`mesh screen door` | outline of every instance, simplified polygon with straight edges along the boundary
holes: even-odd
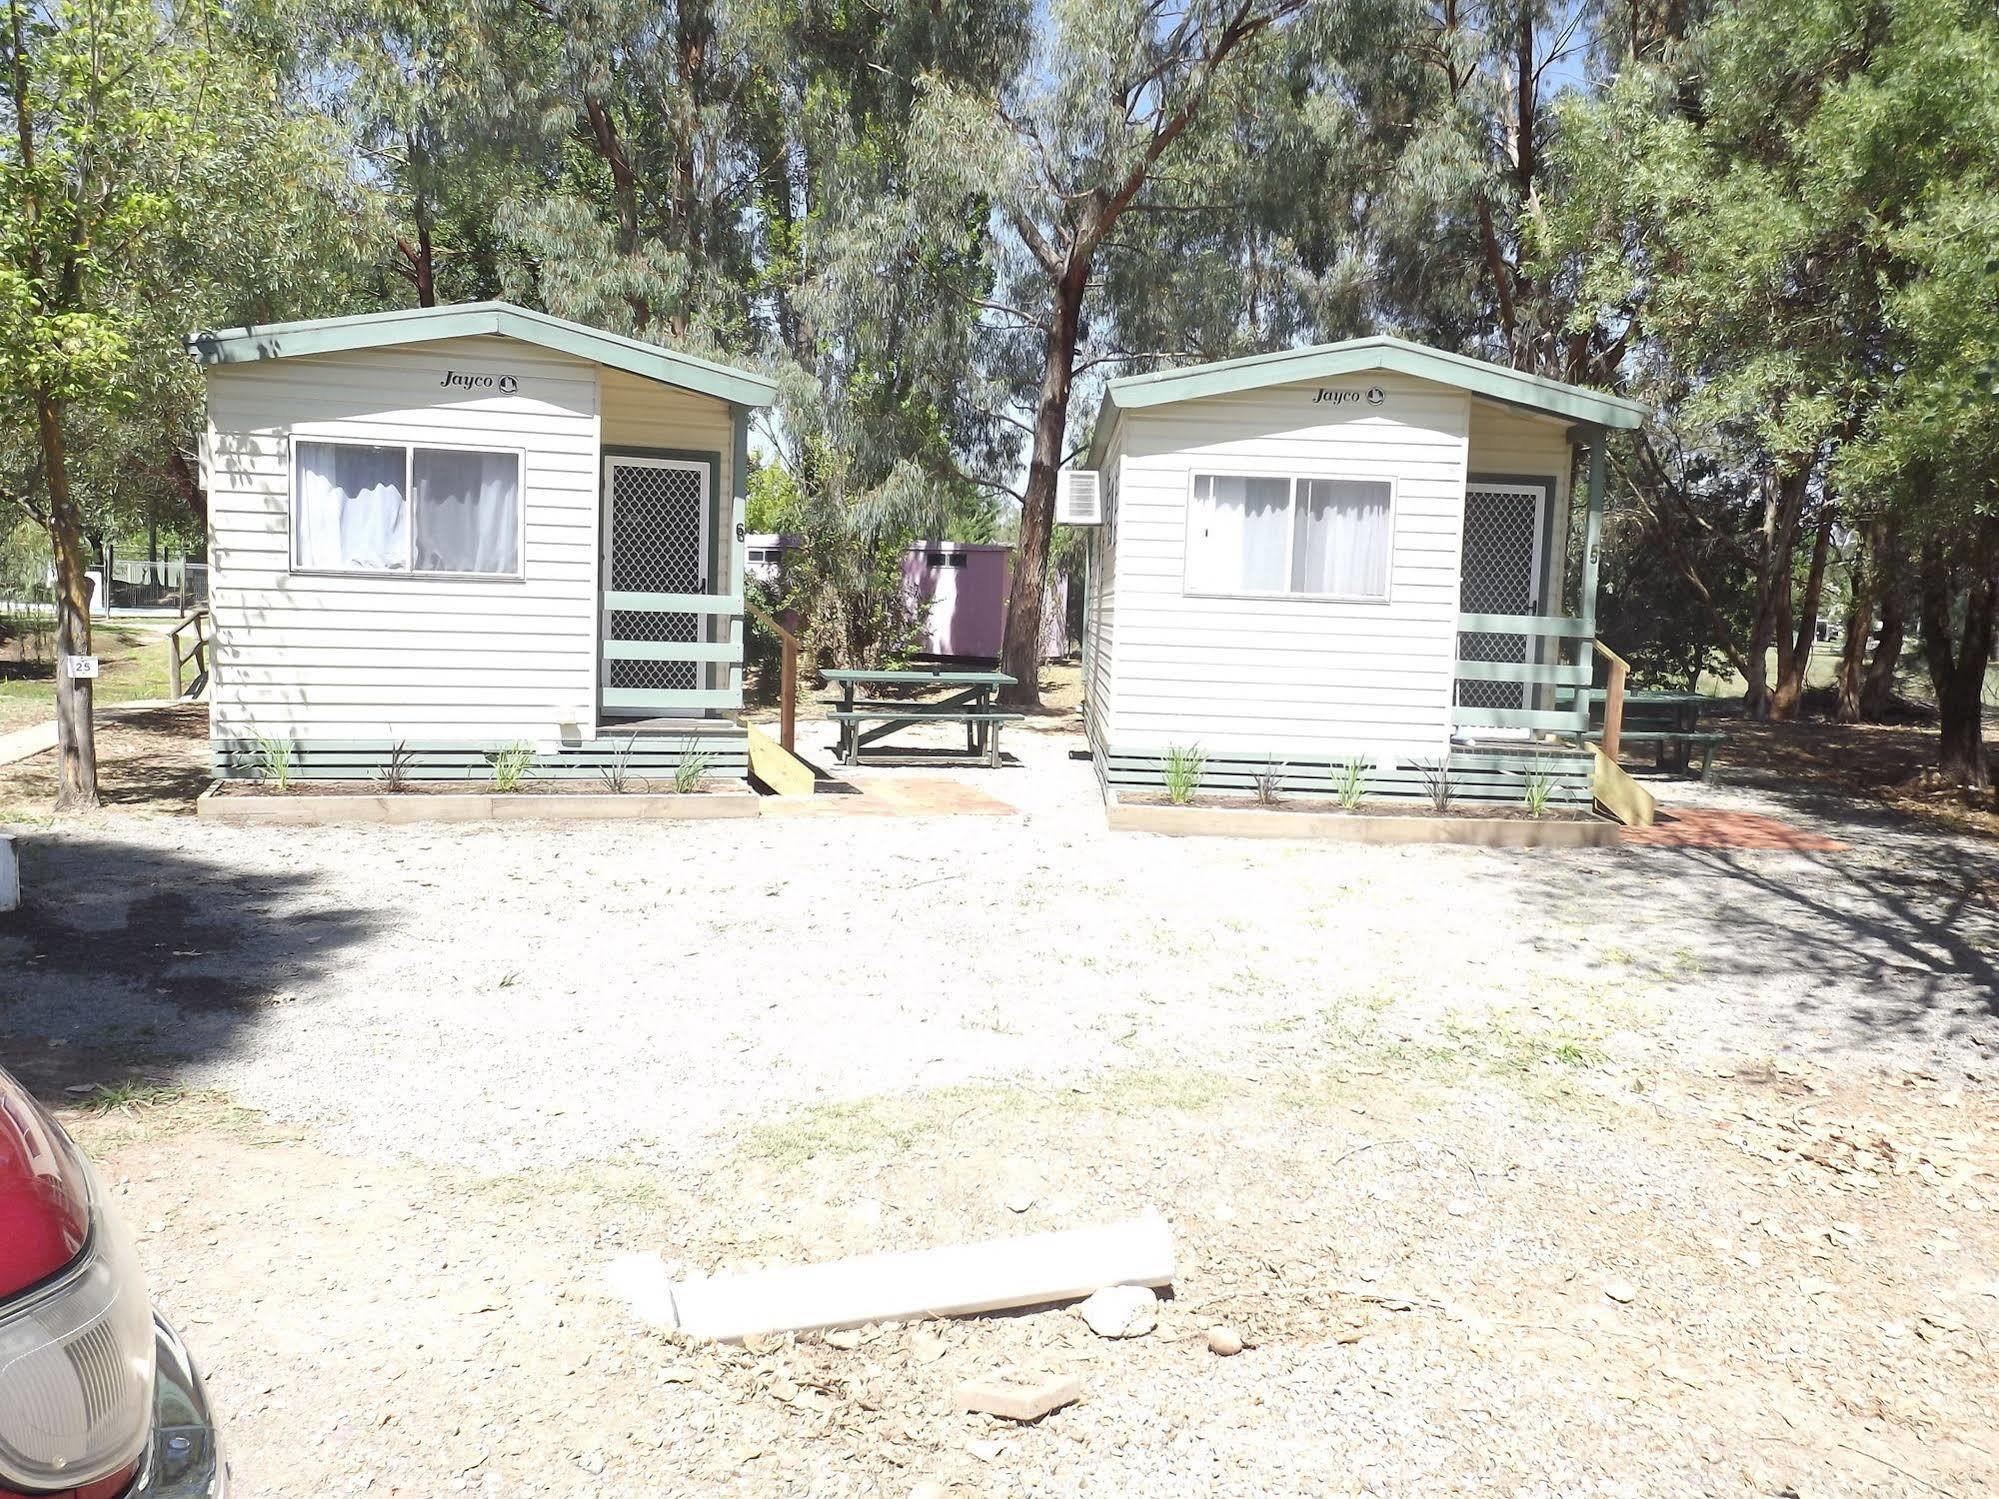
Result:
[[[607,591],[688,594],[706,592],[707,515],[711,477],[709,464],[695,461],[622,457],[606,459],[607,512],[604,586]],[[628,642],[695,642],[702,639],[705,616],[685,613],[607,608],[604,612],[605,639]],[[606,689],[693,690],[702,688],[704,665],[693,661],[605,659],[602,682]],[[675,711],[662,707],[614,710],[650,717]]]
[[[1546,492],[1541,486],[1472,483],[1467,490],[1462,558],[1460,611],[1466,613],[1524,615],[1537,613],[1542,570],[1541,545]],[[1529,662],[1530,637],[1521,634],[1469,632],[1460,634],[1459,653],[1462,660]],[[1484,681],[1459,681],[1456,689],[1459,706],[1502,709],[1531,708],[1528,684]]]

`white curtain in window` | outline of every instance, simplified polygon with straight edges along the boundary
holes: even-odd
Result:
[[[1364,598],[1386,598],[1388,590],[1390,555],[1390,486],[1384,481],[1307,479],[1299,481],[1291,582],[1293,592]]]
[[[405,494],[405,449],[398,447],[302,442],[297,444],[295,517],[298,566],[306,569],[394,571],[408,569],[408,512]]]
[[[513,575],[519,573],[519,459],[517,454],[418,448],[413,457],[416,568],[425,571]]]
[[[1284,592],[1286,582],[1290,480],[1241,476],[1199,476],[1195,482],[1195,531],[1189,575],[1196,590],[1223,592]]]

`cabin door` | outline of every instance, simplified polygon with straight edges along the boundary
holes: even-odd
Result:
[[[1472,482],[1467,488],[1462,558],[1460,612],[1480,614],[1533,615],[1543,612],[1545,565],[1543,547],[1548,493],[1543,485]],[[1522,634],[1472,632],[1459,635],[1460,659],[1522,663],[1539,659],[1542,638]],[[1536,708],[1535,688],[1523,683],[1460,680],[1456,685],[1459,706],[1499,709]],[[1479,730],[1481,737],[1526,737],[1523,729]]]
[[[603,646],[600,717],[635,718],[701,715],[699,706],[675,706],[668,694],[702,690],[706,666],[700,661],[672,658],[670,644],[700,642],[712,616],[663,610],[612,607],[608,594],[688,594],[707,593],[708,522],[714,477],[710,463],[692,460],[621,456],[606,458],[603,585],[607,597],[600,615]]]

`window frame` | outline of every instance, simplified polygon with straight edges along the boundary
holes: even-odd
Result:
[[[345,432],[335,436],[293,429],[288,435],[288,470],[290,487],[287,505],[289,575],[381,579],[403,578],[517,583],[526,581],[526,521],[528,482],[526,446],[441,440],[374,437]],[[299,447],[301,443],[370,448],[401,448],[404,453],[404,499],[407,509],[406,544],[409,567],[398,569],[306,567],[299,561]],[[416,569],[415,502],[413,481],[414,453],[423,450],[512,456],[516,461],[517,483],[516,526],[516,568],[512,573]]]
[[[1381,606],[1393,603],[1396,531],[1399,514],[1399,481],[1395,476],[1296,468],[1265,470],[1190,467],[1187,481],[1183,543],[1182,591],[1184,597],[1344,603]],[[1193,578],[1194,516],[1199,482],[1204,478],[1212,481],[1220,479],[1266,480],[1283,479],[1289,484],[1285,538],[1284,576],[1292,576],[1297,536],[1297,509],[1300,482],[1329,481],[1381,484],[1388,488],[1388,558],[1383,591],[1379,594],[1333,593],[1291,590],[1216,589],[1196,586]]]

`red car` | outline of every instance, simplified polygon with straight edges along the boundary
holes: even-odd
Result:
[[[152,1310],[129,1235],[113,1213],[88,1164],[64,1131],[11,1076],[0,1069],[0,1499],[220,1499],[228,1481],[200,1378],[178,1337]]]

